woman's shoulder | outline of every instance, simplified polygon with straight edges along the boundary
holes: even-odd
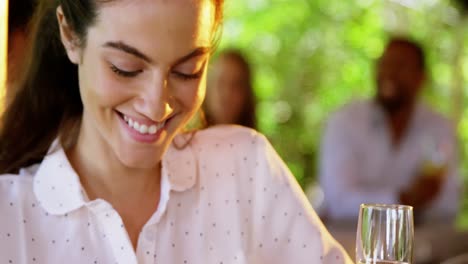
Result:
[[[28,195],[32,193],[33,185],[33,178],[38,166],[39,165],[34,165],[21,169],[18,174],[4,174],[0,175],[0,200],[4,200],[10,198],[16,200],[22,195]]]
[[[212,143],[219,144],[220,142],[232,144],[247,144],[253,142],[262,141],[266,141],[265,136],[259,132],[253,129],[246,127],[238,125],[217,125],[198,131],[196,136],[198,144],[207,144]]]
[[[271,157],[274,156],[275,161],[278,158],[275,150],[265,136],[253,129],[236,125],[218,125],[197,132],[191,144],[193,150],[200,160],[217,168],[220,166],[227,166],[227,164],[243,164],[244,169],[256,169],[265,168],[265,166],[270,166]]]
[[[272,147],[265,136],[253,129],[237,125],[217,125],[197,132],[191,144],[198,156],[203,159],[218,160],[222,163],[229,160],[229,161],[234,162],[237,160],[252,159],[250,160],[257,159],[265,154]]]

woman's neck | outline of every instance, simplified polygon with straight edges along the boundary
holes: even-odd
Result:
[[[125,201],[130,202],[140,200],[145,197],[152,196],[159,191],[161,174],[161,169],[160,165],[152,169],[144,169],[130,168],[124,165],[118,158],[106,142],[106,141],[98,136],[92,137],[84,135],[84,131],[81,131],[75,145],[67,153],[71,163],[78,175],[83,186],[91,200],[99,198],[103,199],[114,205],[114,203],[119,204]]]
[[[94,200],[99,198],[109,202],[121,217],[126,229],[134,249],[136,250],[138,242],[139,235],[143,227],[148,221],[157,209],[160,200],[161,170],[161,163],[153,169],[141,169],[129,168],[122,163],[103,139],[96,132],[92,138],[80,131],[76,144],[67,153],[70,161],[79,176],[84,189],[85,189],[90,200]]]

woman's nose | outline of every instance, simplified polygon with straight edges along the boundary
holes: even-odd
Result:
[[[157,122],[164,120],[172,114],[173,110],[171,104],[172,98],[169,92],[168,81],[164,78],[159,78],[161,79],[146,87],[145,87],[139,97],[135,106],[136,110],[150,119]]]

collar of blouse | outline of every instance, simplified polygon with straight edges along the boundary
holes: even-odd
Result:
[[[47,154],[38,169],[34,177],[34,193],[43,208],[49,213],[53,215],[62,215],[67,214],[84,206],[90,205],[94,201],[89,201],[76,173],[70,164],[58,139],[56,139],[52,144]],[[161,177],[168,180],[170,190],[181,192],[192,188],[195,184],[199,171],[197,159],[193,148],[191,144],[182,149],[178,149],[171,144],[162,159],[162,172]],[[185,135],[179,135],[173,140],[183,142],[189,138]]]

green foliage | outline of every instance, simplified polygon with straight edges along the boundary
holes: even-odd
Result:
[[[464,107],[467,96],[468,64],[468,42],[464,21],[450,1],[423,0],[419,1],[374,0],[339,1],[323,0],[238,0],[226,2],[226,18],[221,47],[236,47],[244,50],[254,65],[255,73],[255,92],[259,100],[258,109],[259,130],[266,134],[280,154],[285,160],[303,187],[317,178],[317,162],[322,128],[327,118],[333,111],[354,98],[372,96],[374,92],[374,61],[380,56],[389,34],[402,34],[411,36],[425,45],[431,76],[424,97],[432,106],[452,118],[459,128],[462,174],[466,176],[467,168],[465,164],[468,148],[468,112]],[[410,4],[405,6],[398,2]]]

